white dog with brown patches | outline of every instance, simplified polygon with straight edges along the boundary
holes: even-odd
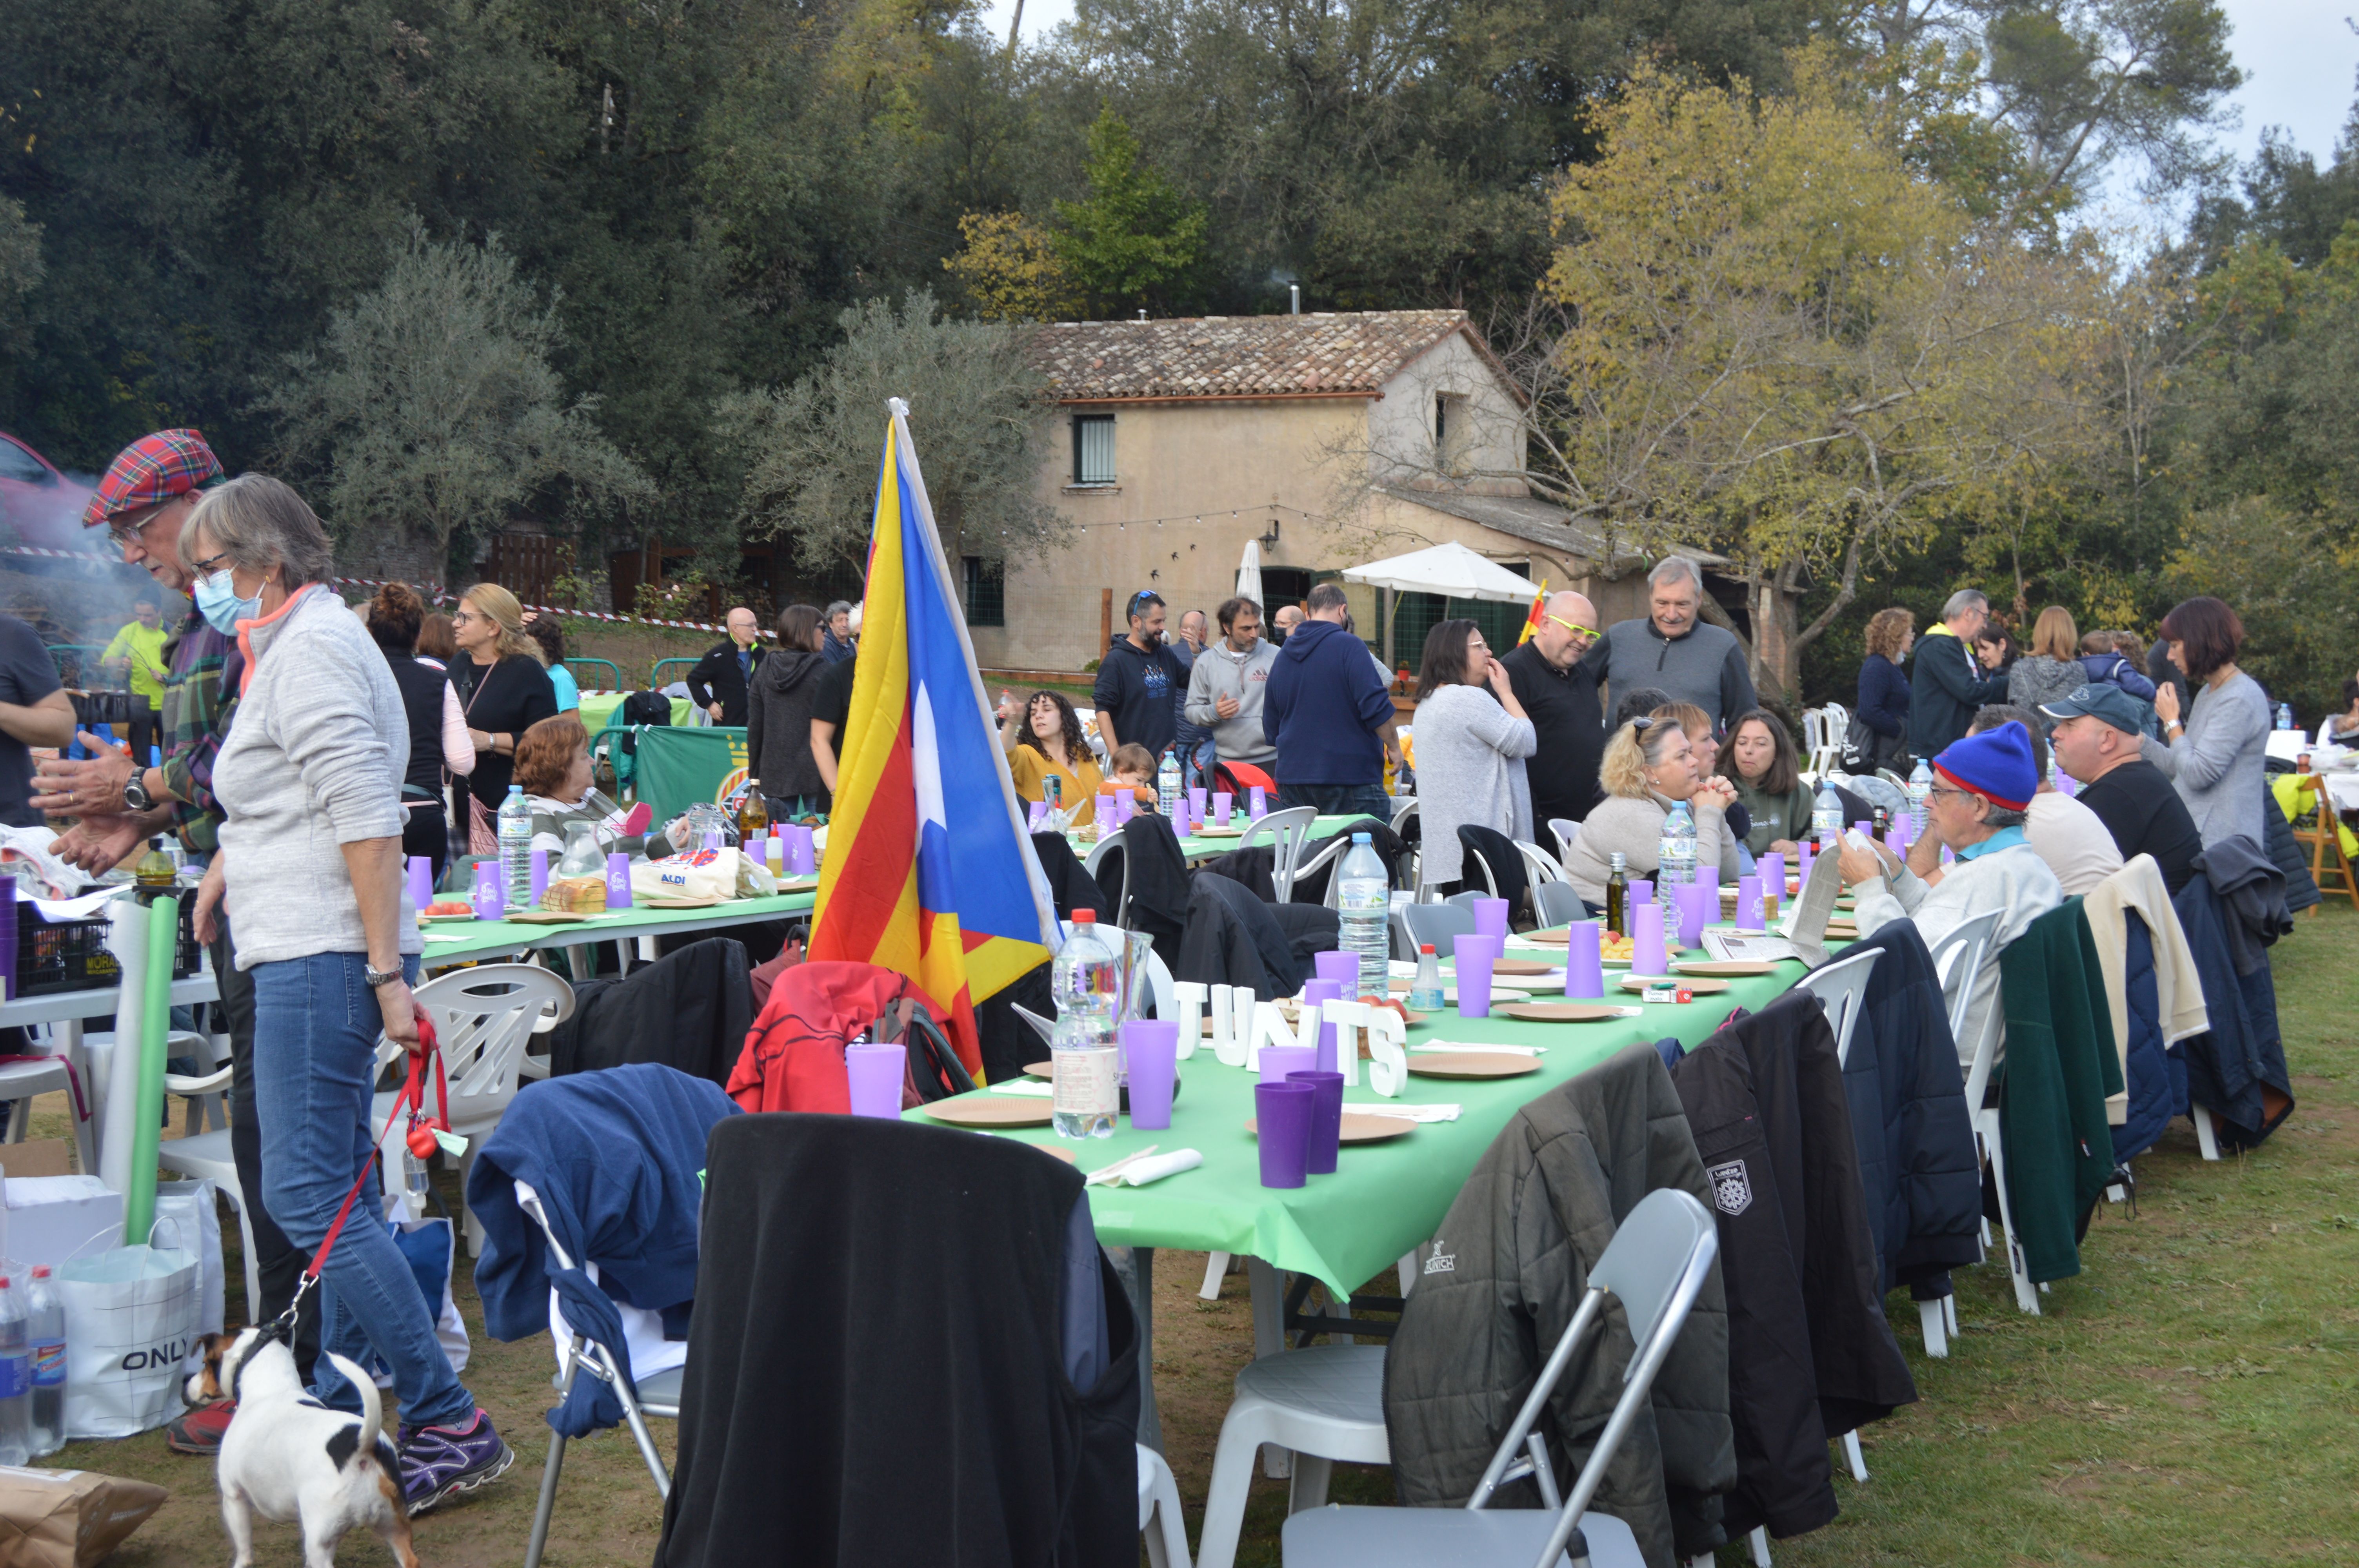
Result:
[[[228,1397],[239,1403],[222,1442],[216,1468],[223,1520],[234,1550],[233,1568],[248,1568],[253,1562],[253,1516],[301,1525],[306,1568],[331,1568],[338,1542],[350,1530],[365,1526],[390,1548],[401,1568],[418,1568],[394,1445],[382,1434],[380,1397],[373,1380],[353,1363],[331,1352],[328,1358],[360,1393],[364,1410],[359,1417],[324,1406],[300,1383],[292,1353],[285,1344],[247,1327],[223,1350],[218,1336],[208,1349],[206,1368],[190,1379],[189,1399]]]

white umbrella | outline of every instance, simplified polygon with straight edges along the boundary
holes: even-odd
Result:
[[[1451,541],[1421,550],[1343,570],[1345,579],[1399,591],[1432,593],[1451,600],[1483,600],[1527,604],[1538,588],[1534,582],[1510,571],[1460,543]]]
[[[1239,597],[1250,599],[1256,604],[1264,602],[1258,539],[1249,539],[1245,545],[1237,575],[1234,593]]]

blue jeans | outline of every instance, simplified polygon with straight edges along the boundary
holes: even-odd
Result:
[[[1393,805],[1380,783],[1363,785],[1326,784],[1280,784],[1277,808],[1310,806],[1322,816],[1367,815],[1381,822],[1389,822]]]
[[[434,1317],[408,1263],[384,1226],[381,1190],[373,1160],[377,1128],[371,1125],[375,1050],[383,1022],[375,994],[365,982],[364,953],[332,953],[260,965],[252,969],[255,1012],[254,1073],[257,1119],[262,1130],[264,1205],[292,1242],[307,1255],[315,1254],[364,1162],[371,1173],[321,1275],[321,1346],[363,1363],[371,1346],[392,1370],[405,1425],[466,1425],[476,1408],[472,1395],[458,1380],[434,1335]],[[314,1391],[326,1404],[357,1413],[360,1396],[322,1355],[315,1368]],[[414,977],[418,962],[412,957],[403,967]]]

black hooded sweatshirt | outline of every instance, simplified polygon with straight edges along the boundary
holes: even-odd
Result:
[[[764,795],[777,797],[821,794],[825,787],[810,748],[810,730],[814,697],[828,663],[818,652],[780,649],[769,653],[755,668],[748,707],[747,753]]]

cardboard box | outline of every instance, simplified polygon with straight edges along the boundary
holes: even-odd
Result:
[[[76,1257],[90,1258],[120,1244],[125,1215],[125,1199],[92,1174],[6,1179],[5,1238],[0,1238],[0,1253],[25,1265],[46,1264],[53,1269]]]
[[[71,1146],[66,1140],[38,1140],[11,1144],[0,1143],[0,1172],[10,1179],[70,1175],[75,1173]]]

